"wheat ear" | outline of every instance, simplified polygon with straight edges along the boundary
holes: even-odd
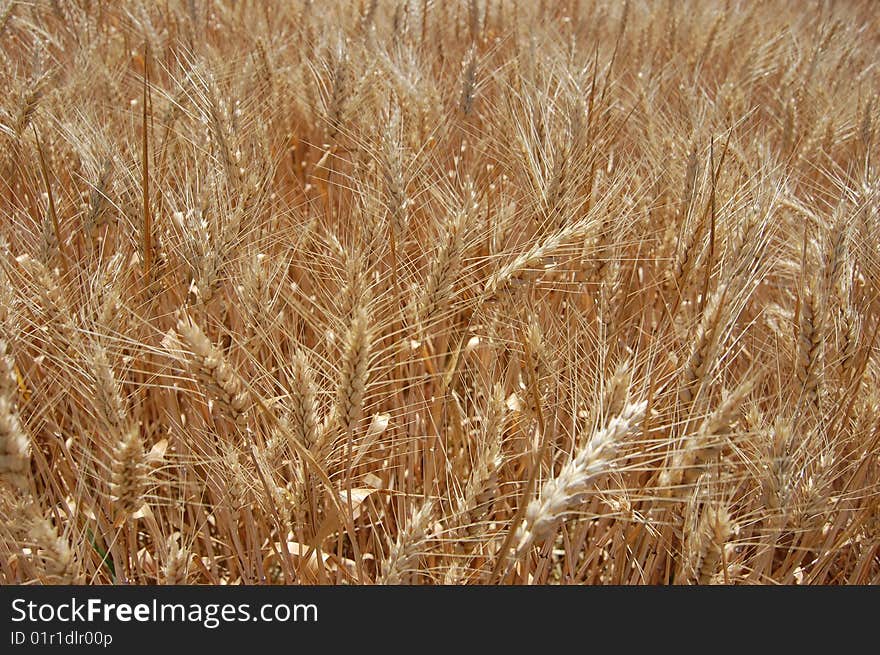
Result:
[[[611,419],[605,427],[596,431],[578,454],[565,464],[559,474],[545,482],[535,498],[529,504],[526,510],[523,523],[518,526],[514,540],[515,548],[514,559],[522,557],[533,544],[549,536],[566,513],[578,504],[598,478],[612,469],[620,441],[637,427],[643,418],[646,408],[646,401],[627,404],[621,414]]]
[[[119,513],[123,516],[131,515],[142,507],[144,503],[144,496],[147,484],[147,467],[145,454],[138,426],[133,424],[118,436],[118,440],[112,454],[110,472],[110,488],[111,500],[115,505]]]
[[[427,500],[417,509],[413,512],[405,528],[400,531],[396,540],[380,567],[382,572],[377,581],[380,585],[396,585],[405,584],[409,578],[409,573],[418,558],[420,550],[425,543],[430,519],[433,512],[434,504],[432,500]]]
[[[698,325],[694,338],[694,344],[689,357],[681,374],[681,385],[679,391],[679,399],[684,403],[692,402],[701,385],[705,383],[707,373],[712,366],[719,339],[719,328],[723,315],[729,308],[725,306],[724,300],[727,295],[727,286],[721,286],[707,300],[702,319]]]
[[[16,379],[13,359],[8,353],[6,340],[0,339],[0,478],[7,480],[13,487],[22,490],[27,488],[30,463],[29,440],[21,424],[16,405]]]
[[[686,438],[679,452],[673,457],[671,465],[661,473],[660,484],[664,494],[668,496],[675,494],[682,483],[694,483],[708,463],[720,453],[723,445],[722,438],[726,436],[736,419],[740,407],[754,386],[754,381],[746,381],[731,393],[725,395],[719,405],[703,422],[695,434]]]
[[[59,535],[54,525],[48,520],[41,516],[33,516],[29,532],[35,546],[34,552],[45,577],[43,581],[52,584],[70,585],[76,582],[77,574],[77,565],[68,540]]]
[[[369,370],[370,341],[366,308],[360,307],[356,311],[346,338],[342,369],[337,389],[335,409],[337,418],[343,430],[349,432],[353,431],[362,414],[364,398]]]
[[[187,583],[188,573],[188,567],[190,556],[189,550],[178,545],[176,539],[170,539],[168,542],[166,558],[161,571],[161,583],[165,585],[180,585]]]
[[[419,319],[423,327],[428,327],[436,315],[441,313],[452,296],[456,278],[460,271],[465,235],[470,215],[468,208],[458,213],[445,229],[445,236],[435,256],[431,261],[422,296],[419,302],[418,311]]]
[[[823,309],[821,305],[815,282],[811,278],[805,286],[801,299],[800,308],[796,366],[796,377],[801,386],[802,392],[805,399],[810,402],[815,402],[818,398],[820,379],[820,373],[819,369],[824,343]]]
[[[219,350],[215,347],[197,324],[189,316],[185,315],[177,323],[177,332],[183,339],[193,355],[191,363],[200,379],[213,391],[216,398],[226,410],[231,418],[239,425],[244,425],[251,403],[249,395],[238,375]]]
[[[319,441],[320,435],[317,399],[315,393],[315,385],[314,374],[309,363],[308,357],[302,349],[297,349],[293,357],[292,378],[292,387],[290,399],[291,405],[291,435],[297,439],[308,448],[314,448]]]
[[[706,503],[702,510],[696,536],[697,545],[694,550],[692,566],[695,581],[701,585],[711,584],[723,559],[724,549],[729,538],[733,531],[730,514],[723,505],[716,503]]]

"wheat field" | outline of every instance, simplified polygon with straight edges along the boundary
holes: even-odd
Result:
[[[873,2],[415,0],[177,1],[6,0],[0,16],[0,579],[9,584],[867,584],[880,583],[880,229],[878,159],[880,20]]]

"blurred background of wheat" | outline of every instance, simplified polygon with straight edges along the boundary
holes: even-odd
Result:
[[[6,1],[0,11],[0,481],[0,580],[9,583],[779,583],[875,583],[880,581],[880,366],[877,337],[880,282],[877,149],[880,28],[875,3],[524,1],[104,2]]]

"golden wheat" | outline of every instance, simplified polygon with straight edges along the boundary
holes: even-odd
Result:
[[[213,3],[211,11],[193,12],[188,1],[95,3],[4,2],[0,21],[0,581],[7,583],[231,584],[298,583],[852,584],[880,582],[876,500],[880,491],[880,279],[878,143],[880,24],[871,0],[834,3],[661,2],[480,0],[355,2]]]

